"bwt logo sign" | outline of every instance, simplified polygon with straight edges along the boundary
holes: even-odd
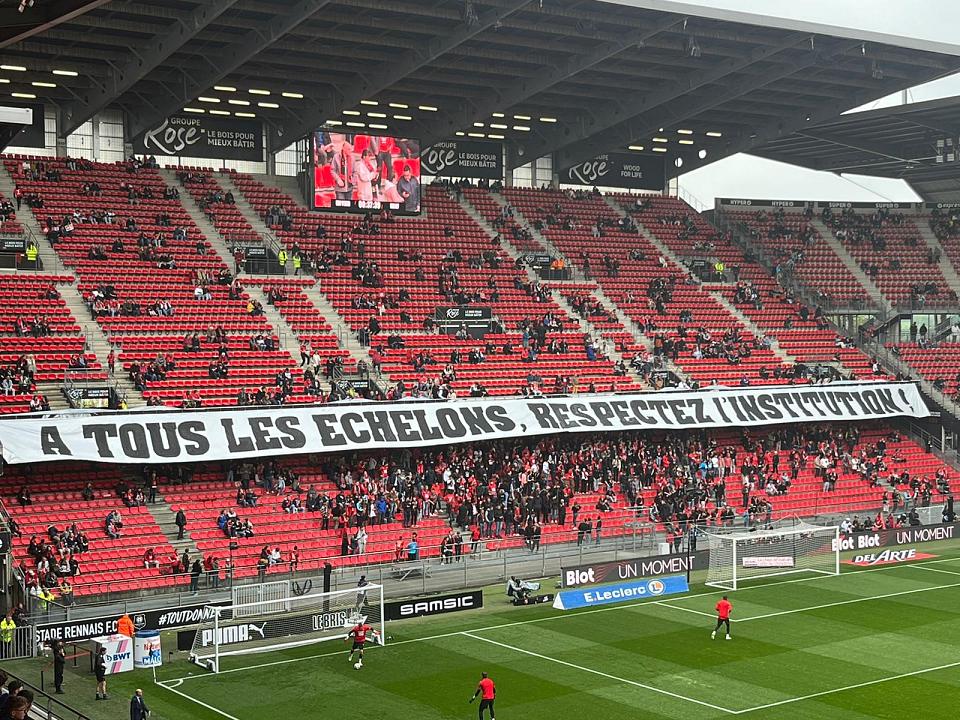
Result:
[[[131,653],[129,651],[125,652],[110,654],[109,653],[105,654],[105,662],[112,663],[117,662],[121,662],[131,657]]]

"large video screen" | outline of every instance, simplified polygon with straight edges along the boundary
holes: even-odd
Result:
[[[313,150],[314,208],[320,210],[355,212],[377,211],[384,207],[401,214],[416,214],[420,212],[422,192],[420,181],[420,148],[418,140],[390,136],[340,132],[329,129],[322,129],[314,133]]]

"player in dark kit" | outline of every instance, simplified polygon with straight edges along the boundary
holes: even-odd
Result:
[[[479,719],[484,720],[484,710],[489,708],[490,720],[495,720],[494,713],[494,703],[496,692],[494,683],[488,676],[487,672],[482,672],[482,678],[479,683],[474,694],[469,701],[471,704],[480,695],[481,701],[479,708]]]
[[[732,611],[732,605],[725,594],[721,600],[717,603],[715,607],[717,614],[717,623],[715,628],[710,637],[714,640],[717,632],[724,624],[726,629],[726,640],[731,640],[730,627],[730,615]]]

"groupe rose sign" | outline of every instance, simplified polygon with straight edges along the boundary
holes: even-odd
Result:
[[[501,179],[503,171],[503,147],[500,143],[466,141],[438,142],[421,154],[421,166],[424,173],[440,176],[492,179]]]
[[[134,139],[135,150],[140,153],[260,161],[263,155],[262,125],[257,121],[176,115],[165,119],[157,126],[147,130],[140,136]]]
[[[665,163],[662,157],[642,154],[606,153],[576,164],[561,171],[561,176],[565,182],[587,186],[597,185],[635,189],[661,190],[665,183]]]

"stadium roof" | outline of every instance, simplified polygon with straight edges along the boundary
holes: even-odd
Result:
[[[771,23],[766,18],[719,12],[661,0],[204,0],[122,1],[40,0],[19,15],[16,1],[0,3],[0,91],[0,97],[44,101],[57,107],[64,135],[109,105],[125,109],[131,137],[183,108],[220,114],[253,114],[267,121],[270,150],[279,150],[329,119],[421,140],[427,144],[457,135],[506,139],[512,168],[553,151],[559,168],[604,152],[643,146],[683,160],[683,171],[793,134],[808,124],[834,120],[844,111],[896,91],[960,70],[960,58],[944,45],[886,42],[885,36],[793,22]]]
[[[921,197],[932,202],[955,198],[960,186],[960,154],[951,162],[938,162],[937,141],[952,138],[954,154],[960,153],[957,144],[960,133],[960,96],[848,114],[835,121],[816,125],[752,151],[755,155],[817,170],[905,179]]]

